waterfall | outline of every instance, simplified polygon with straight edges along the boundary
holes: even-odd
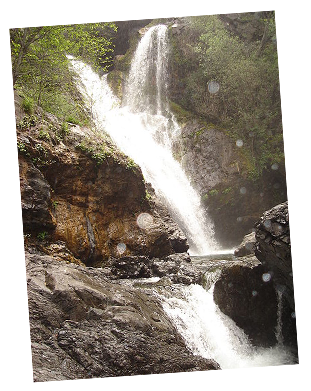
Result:
[[[181,131],[173,116],[169,111],[167,103],[167,69],[169,50],[167,35],[167,26],[159,25],[149,29],[142,38],[138,45],[133,58],[122,103],[114,96],[107,82],[107,76],[100,77],[92,71],[91,67],[73,59],[71,62],[74,69],[79,74],[81,90],[87,98],[98,128],[104,130],[109,134],[121,151],[130,157],[141,167],[145,180],[151,183],[158,197],[162,200],[181,229],[187,237],[192,255],[204,255],[218,250],[218,246],[214,238],[214,231],[213,224],[202,207],[200,198],[190,183],[180,164],[173,157],[171,148],[172,140],[179,135]]]
[[[222,369],[231,368],[242,368],[291,364],[295,361],[291,352],[287,351],[281,343],[272,348],[255,348],[251,344],[243,330],[238,327],[234,321],[220,311],[213,299],[213,293],[214,285],[207,291],[200,285],[174,286],[174,298],[167,295],[160,295],[163,308],[175,325],[190,350],[196,355],[204,357],[208,359],[212,358],[218,362]]]
[[[139,43],[133,58],[122,102],[112,93],[107,81],[107,75],[100,77],[87,65],[72,58],[72,66],[79,76],[81,90],[87,100],[98,130],[107,132],[122,152],[131,157],[141,168],[145,179],[151,183],[157,194],[167,206],[172,216],[188,238],[191,255],[202,255],[209,254],[218,250],[214,237],[213,224],[201,207],[200,198],[191,185],[180,165],[173,157],[171,148],[173,139],[180,136],[181,131],[170,110],[167,102],[169,46],[167,36],[167,27],[160,25],[149,29]],[[287,351],[281,343],[271,349],[254,348],[243,331],[227,316],[222,313],[214,302],[213,297],[214,282],[219,278],[219,272],[215,271],[208,276],[206,284],[208,291],[199,285],[183,286],[175,283],[172,290],[159,290],[152,288],[153,292],[160,300],[164,310],[171,320],[193,354],[217,361],[222,368],[239,368],[291,364],[295,361],[291,353]],[[282,327],[281,322],[282,294],[279,298],[277,335],[280,343]],[[147,283],[152,284],[151,278]]]
[[[167,33],[167,27],[163,25],[159,25],[150,28],[145,34],[141,40],[135,52],[130,71],[125,96],[125,105],[129,106],[133,111],[162,115],[167,108],[166,101],[167,95],[168,73],[167,75],[169,49]]]

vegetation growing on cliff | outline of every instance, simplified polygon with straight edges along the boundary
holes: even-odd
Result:
[[[26,113],[32,114],[35,105],[41,106],[45,110],[64,120],[75,123],[86,121],[86,117],[83,107],[83,103],[78,93],[73,79],[68,67],[69,61],[66,55],[70,54],[81,58],[95,67],[107,70],[111,63],[113,48],[111,38],[116,30],[116,26],[112,23],[92,23],[81,25],[34,27],[24,28],[15,28],[10,30],[12,65],[13,80],[14,88],[24,99],[23,105]]]
[[[248,177],[255,179],[261,175],[264,169],[275,163],[284,163],[278,69],[275,22],[273,12],[239,14],[235,17],[220,15],[203,16],[187,18],[187,27],[179,34],[172,34],[173,42],[173,60],[172,99],[184,107],[193,111],[210,121],[219,123],[234,139],[243,141],[243,147],[240,151],[242,161]],[[212,91],[209,87],[211,82],[217,83],[219,91]],[[181,87],[185,93],[178,94]]]

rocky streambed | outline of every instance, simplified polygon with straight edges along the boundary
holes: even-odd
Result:
[[[220,365],[212,359],[194,355],[164,310],[159,295],[173,295],[176,287],[199,284],[207,289],[217,280],[214,290],[214,299],[221,311],[234,320],[245,332],[255,346],[274,346],[277,342],[275,330],[281,297],[282,303],[282,343],[290,347],[297,357],[297,348],[287,203],[278,206],[265,213],[255,226],[255,231],[235,254],[191,259],[187,252],[188,246],[185,236],[171,218],[165,206],[157,199],[151,186],[144,181],[141,171],[131,160],[117,150],[107,136],[71,124],[65,133],[56,118],[40,113],[32,120],[17,111],[17,129],[29,307],[34,380],[42,381],[218,369]]]
[[[42,381],[145,374],[218,369],[218,363],[192,354],[163,310],[160,301],[147,290],[142,287],[133,285],[130,280],[112,280],[107,278],[105,270],[97,268],[87,268],[57,260],[50,256],[37,254],[26,254],[26,261],[31,335],[34,381]],[[166,284],[165,278],[160,284]]]

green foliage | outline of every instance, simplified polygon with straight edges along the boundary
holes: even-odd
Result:
[[[61,132],[62,136],[66,136],[65,137],[70,133],[69,127],[67,122],[63,122],[61,126]]]
[[[43,241],[47,239],[48,233],[49,232],[44,231],[39,233],[38,232],[37,238],[38,240]]]
[[[86,61],[96,68],[100,67],[105,70],[111,65],[111,54],[113,50],[111,39],[116,30],[116,26],[112,23],[92,23],[90,24],[61,26],[30,27],[10,30],[12,66],[14,88],[25,98],[22,104],[23,108],[28,115],[33,114],[34,105],[42,106],[43,110],[51,113],[62,119],[70,118],[69,122],[78,123],[86,121],[87,116],[83,108],[83,101],[80,94],[77,90],[71,73],[69,69],[68,53]]]
[[[73,124],[78,125],[80,125],[80,121],[74,116],[72,115],[70,115],[66,117],[66,121]]]
[[[230,187],[225,189],[221,192],[224,194],[230,194],[228,193],[232,192],[232,188]]]
[[[50,136],[49,132],[43,129],[40,129],[38,137],[40,138],[38,139],[41,139],[45,141],[49,141],[50,140]]]
[[[173,57],[175,62],[173,70],[179,73],[174,79],[182,83],[184,90],[182,97],[178,103],[187,108],[206,118],[208,122],[216,122],[226,129],[233,140],[242,139],[244,143],[239,153],[242,160],[244,173],[251,178],[258,178],[264,169],[268,167],[274,162],[284,160],[283,149],[282,128],[277,53],[275,42],[276,33],[274,16],[273,12],[254,13],[240,14],[238,18],[241,28],[235,22],[231,25],[221,16],[214,15],[189,18],[188,31],[174,39]],[[215,93],[209,92],[208,83],[215,80],[219,85],[219,90]]]
[[[22,120],[17,124],[17,128],[21,129],[23,130],[28,129],[36,125],[38,120],[38,118],[34,115],[29,115],[31,116],[25,115]]]
[[[202,201],[205,202],[209,199],[209,197],[208,193],[206,193],[202,195],[201,198]]]
[[[98,145],[95,144],[91,142],[85,141],[83,141],[76,146],[77,149],[79,149],[94,160],[98,166],[104,163],[108,158],[112,156],[113,152],[106,144]]]
[[[19,152],[23,154],[27,154],[28,153],[27,148],[25,144],[21,142],[17,142],[17,147]]]
[[[152,198],[151,194],[146,190],[146,196],[145,196],[147,201],[150,201]]]
[[[134,169],[138,167],[138,166],[133,159],[132,159],[128,157],[126,163],[126,168],[130,170],[130,169]]]
[[[31,115],[34,113],[34,102],[32,98],[26,97],[25,97],[22,102],[22,105],[21,105],[26,114]]]
[[[212,196],[217,196],[219,192],[217,189],[213,189],[209,191],[209,195]]]

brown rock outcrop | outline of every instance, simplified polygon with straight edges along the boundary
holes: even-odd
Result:
[[[60,139],[55,131],[50,129],[42,122],[26,129],[17,131],[19,152],[22,203],[24,230],[25,234],[52,242],[60,241],[65,243],[74,256],[89,265],[102,266],[111,256],[116,257],[123,255],[142,255],[154,257],[162,257],[177,252],[185,252],[188,248],[185,237],[170,217],[165,207],[152,200],[154,196],[148,192],[141,170],[135,163],[118,151],[106,136],[78,126],[72,126]]]

